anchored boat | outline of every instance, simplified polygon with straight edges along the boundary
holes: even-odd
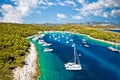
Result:
[[[82,70],[81,64],[80,63],[79,58],[77,53],[75,44],[73,44],[72,47],[74,47],[74,62],[69,62],[65,64],[64,63],[66,70]]]

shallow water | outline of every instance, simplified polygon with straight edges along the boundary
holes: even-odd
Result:
[[[47,53],[43,52],[44,47],[41,45],[36,42],[38,41],[34,41],[30,40],[31,41],[36,45],[37,50],[39,54],[38,55],[39,60],[38,60],[40,64],[41,75],[39,78],[39,80],[120,80],[120,75],[119,77],[120,71],[120,54],[113,52],[107,49],[107,47],[111,45],[111,44],[106,43],[91,39],[86,36],[82,35],[77,35],[77,34],[54,32],[56,33],[46,33],[45,37],[43,39],[47,42],[53,44],[49,47],[55,50],[53,52],[49,52]],[[64,67],[64,63],[66,63],[70,61],[73,61],[73,53],[72,42],[66,43],[66,40],[71,40],[69,39],[73,39],[74,43],[76,44],[77,52],[77,53],[81,55],[79,58],[80,58],[80,62],[82,67],[82,70],[78,71],[66,71]],[[82,42],[83,37],[85,40],[86,38],[87,44],[91,47],[85,47]],[[57,40],[55,39],[57,36]],[[50,36],[52,37],[49,37]],[[120,47],[119,48],[120,50]]]

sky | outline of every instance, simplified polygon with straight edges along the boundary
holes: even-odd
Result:
[[[0,22],[18,23],[29,23],[27,24],[34,23],[40,24],[47,23],[76,23],[93,22],[108,22],[119,23],[120,25],[120,0],[0,0]]]

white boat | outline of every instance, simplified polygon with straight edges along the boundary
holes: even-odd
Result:
[[[86,39],[82,39],[82,44],[83,42],[84,47],[90,47],[87,43]]]
[[[91,47],[89,45],[85,44],[84,46],[87,47]]]
[[[42,38],[46,35],[45,34],[41,34],[37,37]]]
[[[86,39],[82,39],[83,44],[86,44]]]
[[[43,40],[38,40],[39,45],[40,44],[44,44],[46,42]]]
[[[49,46],[53,44],[48,43],[43,43],[42,47],[43,46]]]
[[[82,69],[79,59],[76,49],[75,44],[73,44],[72,47],[74,47],[74,62],[69,62],[65,64],[64,63],[66,70],[82,70]]]
[[[36,41],[37,40],[40,38],[36,36],[36,38],[35,36],[32,40]]]
[[[114,48],[113,45],[114,47],[113,43],[112,45],[108,47],[108,49],[114,52],[116,52],[120,53],[120,50],[118,49],[117,40]]]
[[[45,47],[44,52],[49,52],[53,51],[53,49],[47,48],[46,49]]]
[[[73,42],[73,39],[70,39],[71,42]]]
[[[120,54],[120,50],[118,50],[118,49],[111,46],[109,47],[108,48],[108,49],[114,52],[119,52]]]
[[[54,38],[54,40],[57,40],[59,38]]]
[[[35,41],[38,39],[36,38],[31,39],[34,41]]]
[[[70,41],[66,41],[67,45],[69,42]]]

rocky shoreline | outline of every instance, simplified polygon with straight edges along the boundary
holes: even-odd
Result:
[[[37,68],[37,62],[36,64],[37,60],[37,54],[35,46],[33,43],[30,43],[31,46],[29,51],[30,53],[26,56],[25,60],[26,64],[21,68],[19,67],[14,69],[13,72],[14,76],[14,80],[34,80],[34,79],[37,74],[37,70],[36,72]]]

